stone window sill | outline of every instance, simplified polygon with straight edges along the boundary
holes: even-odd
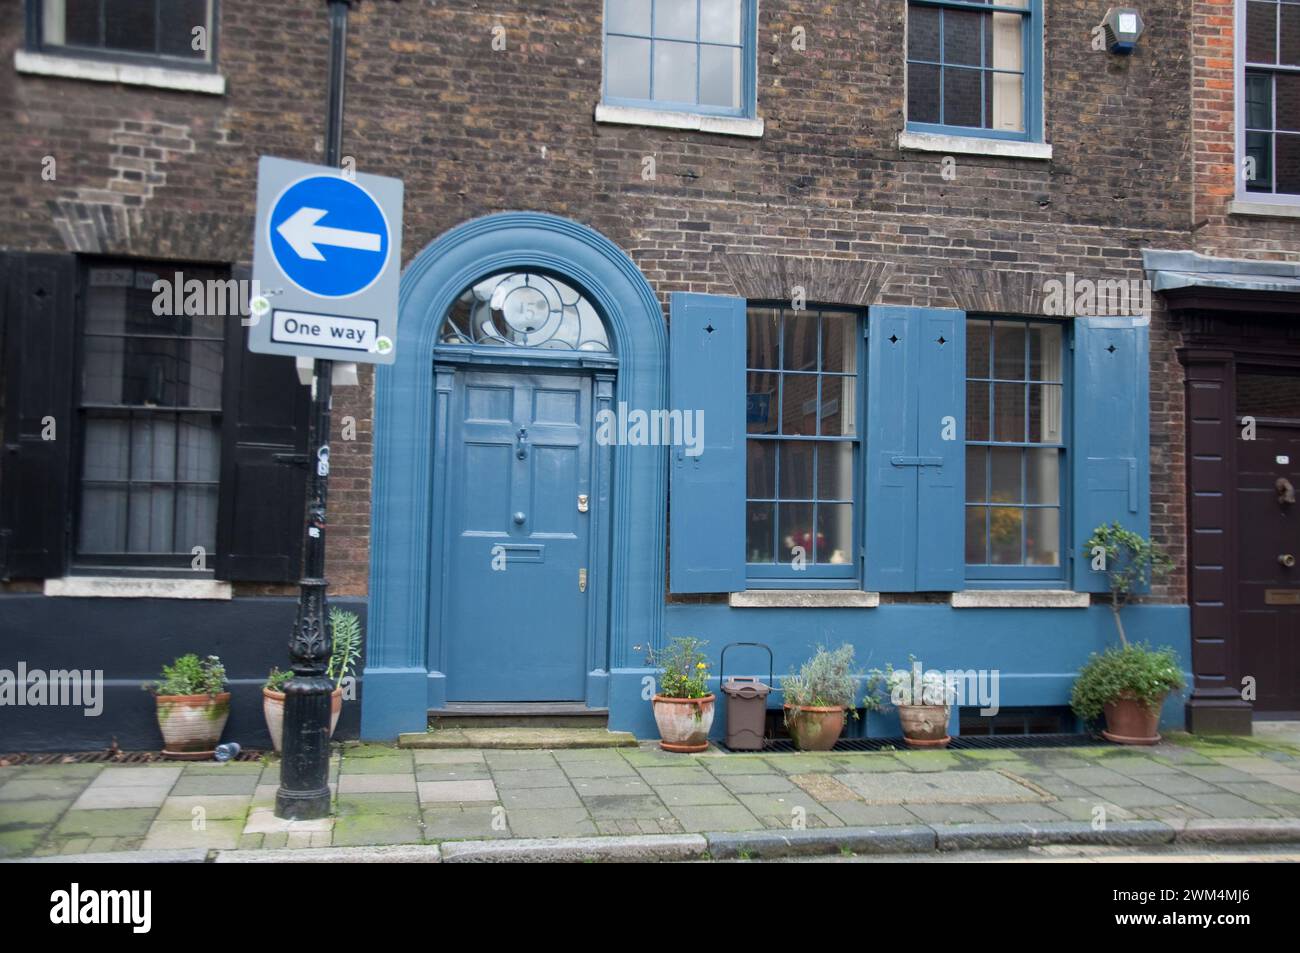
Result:
[[[229,582],[207,579],[195,579],[70,576],[62,578],[44,580],[44,595],[56,597],[103,598],[151,598],[156,599],[229,600],[233,599],[233,587]]]
[[[140,64],[113,62],[73,56],[17,50],[14,59],[15,69],[18,73],[158,88],[223,96],[226,86],[225,77],[217,73],[186,70]]]
[[[1229,202],[1227,209],[1228,214],[1235,215],[1263,217],[1290,218],[1300,218],[1300,197],[1298,197],[1295,204],[1285,204],[1235,200]]]
[[[1051,160],[1053,153],[1051,144],[965,136],[904,131],[899,134],[898,143],[899,149],[950,154],[965,154],[1039,160]]]
[[[1089,594],[1065,590],[968,590],[951,593],[950,604],[955,608],[1086,608],[1092,603]]]
[[[595,121],[599,123],[656,127],[752,138],[758,138],[763,135],[764,123],[762,119],[746,119],[634,107],[614,106],[601,103],[595,106]]]
[[[729,594],[729,606],[740,608],[874,608],[880,604],[880,593],[855,590],[833,589],[804,589],[800,590],[782,589],[755,589]]]

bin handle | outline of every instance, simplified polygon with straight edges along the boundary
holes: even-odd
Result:
[[[725,682],[725,656],[729,649],[740,647],[748,647],[761,648],[767,652],[769,660],[769,674],[768,683],[770,687],[775,688],[774,679],[774,659],[771,647],[765,643],[751,642],[734,642],[726,645],[721,651],[719,665],[719,690]],[[747,680],[756,680],[758,676],[743,677]]]

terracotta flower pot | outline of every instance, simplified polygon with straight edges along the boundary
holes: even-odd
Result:
[[[1160,714],[1166,695],[1161,695],[1149,708],[1132,696],[1123,696],[1105,704],[1104,711],[1107,729],[1102,732],[1103,737],[1113,742],[1134,745],[1153,745],[1161,740],[1158,730]]]
[[[282,749],[285,694],[263,687],[263,706],[264,714],[275,752],[279,753]],[[330,737],[332,738],[341,712],[342,700],[342,687],[338,686],[331,694]]]
[[[950,712],[949,706],[939,705],[899,705],[897,709],[904,736],[905,743],[911,748],[945,748],[951,741],[948,731]]]
[[[661,736],[660,746],[665,750],[682,753],[695,753],[705,751],[708,746],[708,736],[714,719],[715,695],[711,694],[693,699],[668,697],[656,694],[652,700],[653,713]]]
[[[796,749],[803,751],[830,751],[841,736],[845,723],[846,711],[844,706],[821,707],[785,705],[786,724]]]
[[[224,692],[212,695],[155,695],[157,720],[164,740],[163,756],[170,758],[185,760],[202,760],[212,757],[216,746],[219,742],[229,716],[230,692]]]

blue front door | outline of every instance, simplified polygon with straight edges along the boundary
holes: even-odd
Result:
[[[513,701],[580,700],[585,699],[590,586],[589,528],[594,497],[591,490],[592,387],[590,377],[565,373],[466,370],[457,372],[448,470],[450,543],[444,583],[447,696],[450,701]]]

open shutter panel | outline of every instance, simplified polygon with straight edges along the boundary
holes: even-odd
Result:
[[[953,310],[917,309],[920,329],[919,353],[918,436],[917,561],[916,590],[924,591],[957,591],[965,588],[965,312]]]
[[[3,289],[0,304],[3,308],[4,444],[0,462],[0,578],[49,578],[63,575],[69,519],[76,313],[76,259],[69,255],[7,253],[3,257]]]
[[[1148,319],[1143,317],[1077,318],[1074,324],[1073,401],[1074,436],[1072,450],[1074,587],[1077,591],[1102,592],[1109,590],[1105,573],[1092,571],[1084,544],[1098,525],[1115,522],[1146,537],[1149,533],[1149,483],[1148,388],[1149,362]]]
[[[246,350],[247,329],[233,322],[227,327],[226,345],[218,555],[215,575],[226,580],[269,582],[295,582],[300,574],[306,487],[310,388],[299,384],[293,357],[258,354]]]
[[[670,588],[675,593],[730,592],[745,589],[744,545],[746,469],[745,443],[746,413],[746,302],[742,298],[674,292],[670,299],[671,381],[671,409],[702,415],[703,451],[690,457],[683,446],[671,446],[670,513]]]
[[[868,395],[867,400],[865,534],[865,586],[871,590],[894,592],[916,591],[917,519],[918,489],[916,468],[905,462],[917,456],[918,386],[920,327],[913,307],[872,307],[869,316],[868,343]]]

